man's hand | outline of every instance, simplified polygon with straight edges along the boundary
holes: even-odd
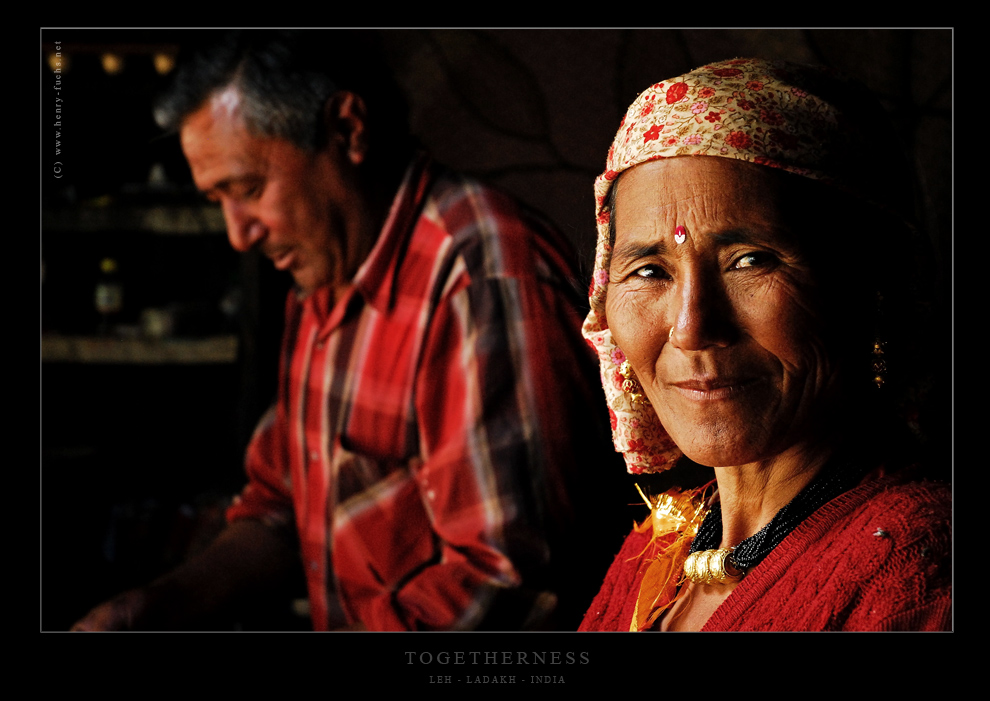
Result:
[[[235,603],[246,595],[264,595],[283,583],[288,575],[299,567],[298,550],[279,533],[257,521],[245,520],[230,524],[209,547],[173,571],[145,587],[127,591],[97,606],[72,627],[73,631],[136,630],[175,630],[197,625],[201,621]]]
[[[79,632],[133,630],[139,627],[138,623],[145,613],[148,598],[144,589],[134,589],[125,592],[95,607],[81,619],[72,626],[71,630]]]
[[[367,627],[362,622],[359,622],[346,626],[334,629],[335,632],[363,632],[367,631]]]

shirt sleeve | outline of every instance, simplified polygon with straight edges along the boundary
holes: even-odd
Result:
[[[279,420],[280,407],[276,404],[271,406],[259,422],[246,451],[245,466],[248,483],[226,512],[228,522],[246,518],[258,520],[271,527],[280,528],[291,527],[293,523],[292,489],[291,478],[285,454],[285,420]]]
[[[258,520],[271,527],[280,528],[291,528],[294,524],[294,517],[291,467],[288,457],[288,424],[285,404],[288,395],[287,380],[288,366],[288,353],[291,346],[291,333],[283,336],[279,372],[278,397],[258,422],[245,453],[245,467],[248,483],[225,513],[228,522],[246,518]],[[298,307],[291,293],[287,298],[285,307],[286,329],[294,328],[298,320]]]

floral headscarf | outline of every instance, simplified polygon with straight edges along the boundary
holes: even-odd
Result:
[[[881,192],[884,180],[864,162],[867,154],[877,152],[875,130],[890,137],[878,105],[857,84],[822,68],[755,59],[736,59],[703,66],[679,77],[650,86],[629,106],[608,153],[606,169],[595,181],[598,240],[590,296],[591,310],[583,324],[583,335],[597,349],[616,450],[624,454],[629,473],[658,472],[672,467],[681,454],[659,421],[651,405],[635,403],[623,389],[619,369],[626,357],[612,339],[605,313],[610,257],[608,196],[610,188],[623,171],[647,161],[678,156],[713,156],[738,159],[781,169],[826,183],[887,209],[899,210],[895,192]]]

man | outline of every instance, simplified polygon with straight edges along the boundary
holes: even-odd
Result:
[[[612,555],[608,525],[575,504],[621,470],[613,465],[595,363],[579,334],[581,294],[574,286],[566,246],[546,224],[505,196],[441,169],[408,144],[400,102],[346,35],[241,33],[196,54],[177,71],[174,87],[155,112],[160,125],[178,132],[197,187],[222,207],[232,247],[240,251],[258,249],[297,283],[287,301],[278,401],[262,420],[247,451],[248,485],[228,511],[228,527],[207,551],[145,588],[128,592],[91,611],[75,629],[185,627],[250,591],[276,581],[303,560],[314,628],[362,627],[379,630],[575,627]]]

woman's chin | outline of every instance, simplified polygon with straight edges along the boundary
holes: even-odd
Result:
[[[770,458],[779,446],[762,422],[731,414],[707,415],[696,415],[690,412],[680,412],[666,421],[661,416],[661,421],[675,443],[687,457],[698,464],[710,467],[723,467],[747,464]]]
[[[689,443],[685,446],[678,444],[685,456],[696,463],[707,467],[718,468],[742,465],[760,461],[764,456],[762,452],[747,446],[738,446],[722,444],[712,445],[700,445]]]

